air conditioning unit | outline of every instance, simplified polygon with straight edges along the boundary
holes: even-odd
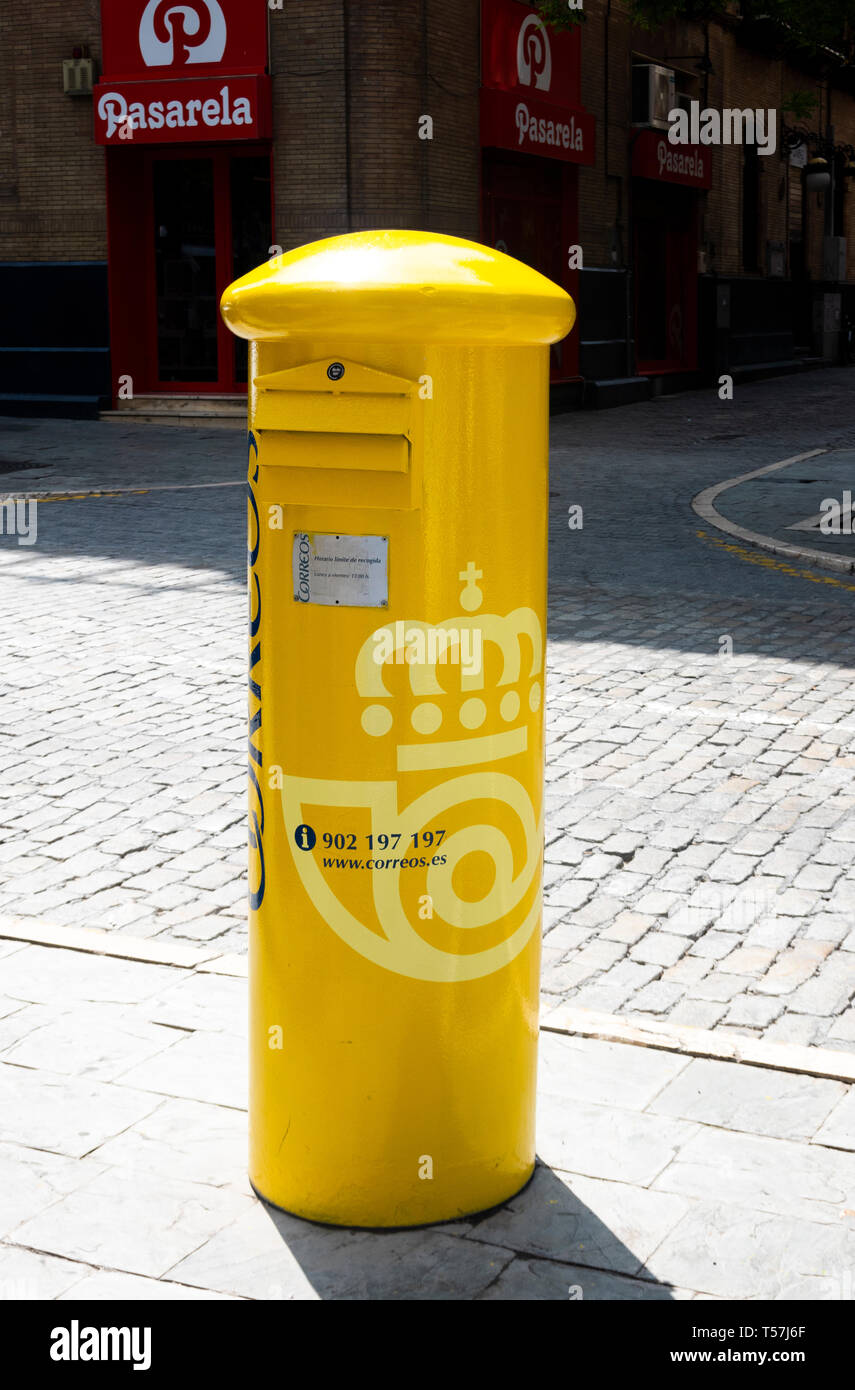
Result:
[[[668,114],[676,105],[676,90],[675,75],[672,69],[656,64],[634,64],[632,76],[632,125],[647,126],[664,130],[669,128]]]
[[[94,61],[90,58],[83,57],[77,58],[64,59],[62,64],[63,74],[63,90],[66,95],[91,95],[93,91],[94,71]]]

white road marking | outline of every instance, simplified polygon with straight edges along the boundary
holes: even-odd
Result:
[[[820,522],[825,514],[820,512],[799,522],[788,525],[785,529],[795,530],[814,531],[819,529]]]
[[[851,491],[846,490],[843,494],[843,499],[842,503],[833,498],[837,505],[838,510],[837,525],[842,529],[825,534],[852,534],[855,520],[855,504],[849,503],[849,517],[843,515],[843,510],[846,505],[846,497],[851,498]],[[787,527],[786,529],[811,531],[820,529],[821,522],[828,517],[829,511],[821,511],[815,515]]]

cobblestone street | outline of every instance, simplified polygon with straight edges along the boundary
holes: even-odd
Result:
[[[709,528],[692,510],[692,497],[721,480],[815,449],[842,450],[855,444],[852,373],[839,369],[740,388],[731,403],[708,392],[669,397],[614,411],[553,419],[544,989],[545,1002],[855,1052],[855,624],[855,578],[781,560]],[[242,952],[245,948],[245,643],[243,445],[241,432],[101,423],[0,421],[4,488],[20,494],[139,491],[41,502],[36,545],[0,536],[0,578],[4,695],[0,733],[0,913],[5,922],[95,927]],[[817,511],[825,494],[810,459],[792,482],[804,502],[793,523]],[[752,495],[750,530],[767,531],[760,492]],[[567,527],[571,506],[583,507],[583,530]]]

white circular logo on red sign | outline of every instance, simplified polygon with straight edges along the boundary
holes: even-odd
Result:
[[[536,89],[549,91],[551,83],[551,50],[546,27],[538,15],[530,14],[524,20],[519,30],[517,46],[517,65],[518,81],[520,85],[531,86],[533,79]]]
[[[219,62],[224,54],[227,34],[225,17],[218,0],[183,0],[182,4],[171,0],[148,0],[140,22],[139,37],[140,52],[146,67],[179,66],[183,64],[207,64]]]

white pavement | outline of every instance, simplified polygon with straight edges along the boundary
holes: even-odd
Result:
[[[846,1082],[776,1068],[771,1045],[764,1066],[699,1058],[675,1051],[541,1032],[537,1175],[522,1194],[488,1216],[411,1231],[379,1233],[320,1227],[269,1209],[253,1196],[245,1175],[246,1003],[242,961],[216,958],[190,966],[100,956],[84,950],[0,941],[4,995],[0,1001],[0,1294],[7,1299],[93,1299],[660,1300],[702,1298],[849,1299],[855,1258],[855,1093]],[[792,1065],[789,1049],[779,1048],[783,1066]]]

